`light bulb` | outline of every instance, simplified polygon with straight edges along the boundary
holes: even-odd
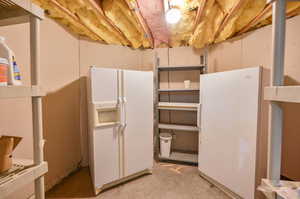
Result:
[[[176,6],[175,7],[177,6],[180,7],[180,8],[184,6],[184,0],[171,0],[169,1],[170,7]]]
[[[179,9],[173,8],[171,9],[169,9],[166,13],[166,21],[171,24],[174,24],[178,22],[181,18],[182,17],[181,12]]]

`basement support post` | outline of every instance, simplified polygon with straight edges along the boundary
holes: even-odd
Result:
[[[272,47],[273,49],[272,54],[272,58],[271,79],[270,86],[282,86],[284,83],[284,68],[285,46],[286,20],[286,0],[276,0],[273,4],[273,36]],[[281,172],[281,161],[282,139],[283,131],[282,127],[283,125],[283,120],[282,109],[277,102],[271,101],[269,107],[269,138],[268,171],[268,179],[272,180],[275,186],[279,185],[280,178]],[[278,195],[277,198],[281,198]]]

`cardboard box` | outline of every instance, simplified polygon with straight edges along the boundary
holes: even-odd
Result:
[[[4,172],[12,168],[12,153],[17,146],[20,142],[22,138],[20,137],[7,136],[3,136],[1,137],[0,138],[0,173]]]

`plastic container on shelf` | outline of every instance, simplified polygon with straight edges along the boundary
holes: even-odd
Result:
[[[8,60],[9,65],[8,66],[8,84],[11,85],[22,85],[20,71],[17,64],[14,53],[8,46],[5,42],[5,38],[4,37],[0,37],[0,57]]]
[[[8,74],[7,76],[9,64],[7,59],[3,58],[0,57],[0,86],[7,86],[8,84]]]
[[[171,149],[172,135],[169,133],[160,133],[160,151],[161,157],[166,157],[166,158],[170,157]]]
[[[190,80],[186,80],[185,79],[184,84],[185,89],[187,89],[191,88],[191,81]]]

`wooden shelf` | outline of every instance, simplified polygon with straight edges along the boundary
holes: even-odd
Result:
[[[45,96],[45,92],[43,92],[41,88],[37,86],[0,86],[0,99],[3,98],[15,98],[32,97],[36,97]]]
[[[159,110],[170,110],[187,111],[197,111],[198,109],[199,104],[197,103],[177,103],[163,102],[159,102],[158,107]]]
[[[198,132],[199,130],[200,129],[196,126],[181,125],[167,124],[159,124],[159,128],[162,129],[174,130],[185,131],[193,131]]]
[[[278,195],[285,199],[294,199],[299,198],[298,192],[300,191],[296,190],[300,188],[300,182],[286,181],[280,181],[280,186],[274,186],[274,182],[273,184],[272,181],[267,179],[262,179],[261,185],[260,185],[258,189],[263,192],[265,196],[269,199],[276,199],[276,195]]]
[[[190,70],[202,70],[206,67],[204,66],[159,66],[158,69],[160,71],[175,71]]]
[[[266,87],[264,93],[264,99],[266,100],[283,102],[300,103],[300,86],[279,86],[275,87]]]
[[[171,157],[163,157],[159,155],[159,158],[160,160],[173,161],[183,162],[193,164],[198,164],[198,154],[183,153],[179,152],[172,152],[170,156]]]
[[[8,195],[14,192],[28,184],[32,183],[34,180],[43,175],[48,171],[48,166],[46,162],[41,163],[43,164],[37,165],[33,165],[33,161],[31,160],[19,159],[15,159],[14,158],[13,163],[14,164],[12,169],[5,173],[0,174],[0,199],[3,199],[8,197]]]
[[[157,91],[162,92],[185,92],[198,91],[199,92],[200,91],[199,88],[191,88],[187,89],[183,88],[184,89],[160,89]]]

